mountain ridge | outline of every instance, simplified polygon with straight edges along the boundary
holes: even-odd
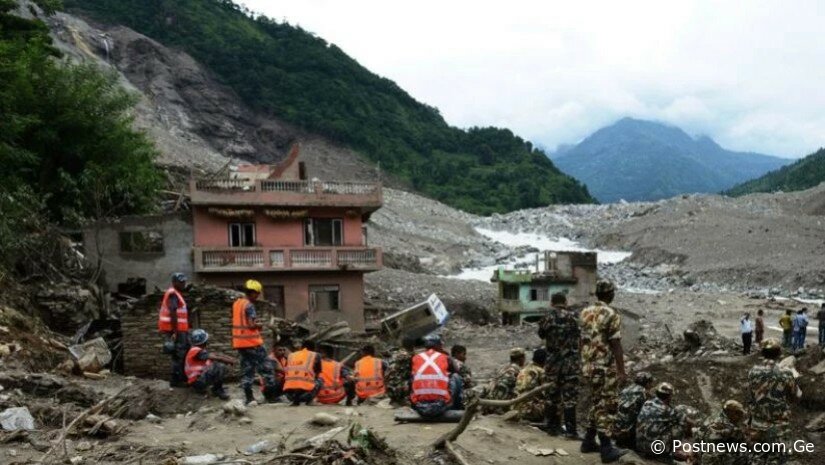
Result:
[[[821,148],[815,152],[792,163],[770,172],[762,176],[737,185],[726,191],[725,194],[733,196],[739,196],[754,193],[769,193],[782,191],[787,192],[804,190],[816,186],[825,181],[825,148]]]
[[[554,157],[554,161],[561,170],[585,183],[592,195],[602,202],[656,200],[686,193],[718,193],[748,179],[756,178],[791,161],[763,154],[726,150],[708,136],[692,137],[678,127],[658,122],[626,117],[598,130],[571,148]]]

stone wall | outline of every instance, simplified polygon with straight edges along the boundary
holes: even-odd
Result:
[[[124,373],[130,375],[145,378],[169,379],[170,363],[168,356],[162,354],[162,339],[157,330],[158,310],[163,294],[159,292],[152,292],[136,302],[123,312],[122,319]],[[236,355],[231,346],[231,309],[233,302],[242,294],[231,290],[208,286],[198,286],[185,293],[184,297],[190,310],[190,316],[193,328],[201,328],[209,332],[209,350],[232,356]],[[268,302],[260,301],[255,305],[261,321],[268,322],[274,311],[274,306]],[[265,341],[268,349],[271,348],[271,333],[265,329]]]

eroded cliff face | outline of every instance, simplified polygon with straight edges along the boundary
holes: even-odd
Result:
[[[375,168],[352,150],[283,122],[275,116],[262,114],[244,105],[234,92],[219,82],[188,54],[167,47],[124,26],[95,24],[73,15],[58,13],[48,18],[40,15],[49,25],[56,45],[69,60],[93,63],[116,73],[125,87],[138,94],[140,100],[135,110],[135,125],[148,133],[155,142],[161,154],[157,163],[204,172],[216,171],[230,162],[274,163],[284,158],[292,144],[299,143],[311,176],[324,179],[359,180],[374,180],[379,177]],[[30,15],[38,11],[29,1],[21,1],[20,15]]]

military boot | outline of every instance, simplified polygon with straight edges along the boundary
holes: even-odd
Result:
[[[576,411],[575,407],[568,407],[563,410],[564,418],[564,438],[570,439],[579,440],[577,429],[576,415]]]
[[[245,404],[249,404],[255,400],[254,398],[253,391],[251,387],[246,387],[244,388],[245,400]]]
[[[614,447],[609,437],[603,433],[599,434],[600,447],[599,451],[601,456],[602,463],[611,463],[617,461],[622,456],[628,453],[628,449],[621,449]]]
[[[596,428],[588,428],[586,431],[580,447],[580,453],[591,453],[600,452],[600,447],[596,440],[597,432]]]

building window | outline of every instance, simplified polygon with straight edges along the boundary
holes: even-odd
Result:
[[[549,290],[546,288],[532,288],[530,292],[530,301],[549,301]]]
[[[340,291],[338,285],[324,285],[320,286],[309,286],[309,295],[310,307],[312,311],[340,311]]]
[[[519,300],[519,286],[516,284],[503,284],[502,297],[505,300]]]
[[[147,231],[132,231],[120,233],[120,251],[124,253],[164,253],[163,242],[163,236],[161,232],[156,230],[149,230]]]
[[[232,247],[253,247],[255,244],[255,223],[231,223],[229,226],[229,245]]]
[[[325,219],[311,218],[305,220],[305,245],[310,246],[338,246],[342,245],[343,228],[341,219]]]

